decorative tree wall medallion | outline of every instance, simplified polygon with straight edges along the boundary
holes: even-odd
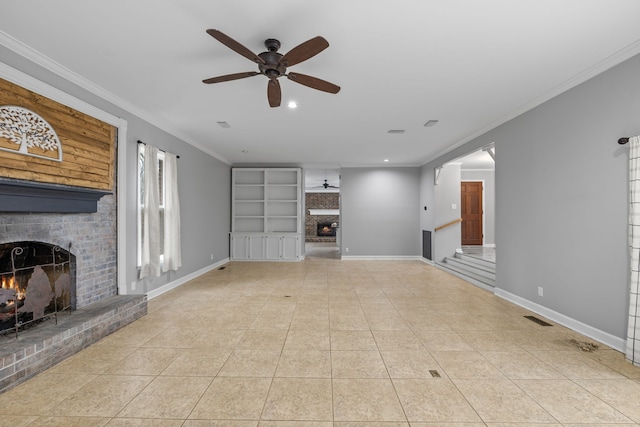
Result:
[[[35,112],[21,107],[4,105],[0,107],[0,150],[23,154],[55,161],[62,162],[62,145],[54,129],[48,122]]]

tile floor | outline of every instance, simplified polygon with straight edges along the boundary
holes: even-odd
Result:
[[[418,261],[344,261],[318,258],[296,263],[231,263],[223,270],[215,270],[149,302],[149,314],[36,377],[0,395],[0,426],[81,426],[370,427],[579,426],[637,426],[640,421],[640,369],[627,364],[622,354],[601,345],[597,352],[583,353],[571,341],[592,341],[558,325],[543,327],[522,317],[530,313],[442,271]]]

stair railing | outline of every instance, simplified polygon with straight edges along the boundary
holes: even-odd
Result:
[[[448,227],[459,223],[463,221],[462,218],[457,218],[459,219],[454,220],[442,225],[435,228],[434,231],[436,232],[443,229]]]

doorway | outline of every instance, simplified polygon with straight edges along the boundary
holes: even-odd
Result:
[[[321,258],[340,259],[340,239],[341,235],[340,224],[340,176],[339,169],[305,169],[305,258]]]

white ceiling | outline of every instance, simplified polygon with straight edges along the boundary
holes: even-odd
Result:
[[[0,15],[0,43],[33,59],[230,164],[255,163],[298,164],[322,169],[344,166],[418,166],[604,70],[640,52],[640,0],[374,0],[326,0],[318,3],[295,0],[117,0],[103,1],[71,0],[4,1]],[[328,39],[330,47],[313,58],[289,68],[342,86],[337,95],[317,91],[282,78],[283,107],[269,108],[266,96],[267,78],[260,76],[212,85],[202,84],[204,78],[257,69],[256,65],[206,34],[208,28],[218,29],[258,54],[266,38],[280,39],[283,53],[318,34]],[[290,98],[301,105],[294,111],[285,106]],[[422,126],[430,119],[440,120],[435,127]],[[388,134],[390,129],[404,129],[403,134]],[[217,121],[229,122],[230,128],[219,127]]]

